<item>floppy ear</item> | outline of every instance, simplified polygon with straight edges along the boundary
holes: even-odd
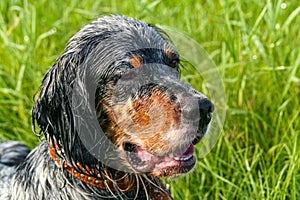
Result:
[[[76,69],[79,64],[80,66],[79,56],[72,54],[67,54],[69,55],[64,55],[58,59],[55,65],[48,71],[43,80],[42,84],[40,88],[40,92],[39,96],[34,105],[32,112],[32,123],[33,131],[36,132],[35,127],[35,122],[41,128],[40,133],[44,133],[47,140],[53,142],[55,141],[59,147],[68,148],[69,145],[73,143],[72,139],[75,137],[70,137],[70,134],[64,134],[67,133],[74,133],[73,120],[73,114],[71,108],[72,87],[73,87],[72,83],[76,76]],[[64,144],[65,140],[68,142]]]
[[[40,128],[39,134],[44,134],[48,142],[52,142],[52,144],[57,145],[59,148],[64,150],[64,155],[69,161],[79,155],[84,155],[84,153],[75,152],[79,150],[84,151],[84,148],[77,148],[73,145],[80,145],[80,140],[76,128],[76,124],[72,107],[72,101],[74,89],[77,89],[76,80],[80,75],[79,71],[85,72],[86,64],[83,64],[94,48],[103,40],[107,38],[111,35],[104,32],[94,30],[93,34],[81,31],[74,36],[69,42],[63,54],[49,70],[46,74],[42,82],[39,95],[33,107],[32,114],[32,127],[34,132],[36,133],[36,123]]]

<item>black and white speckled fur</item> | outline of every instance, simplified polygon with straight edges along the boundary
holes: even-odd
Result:
[[[106,100],[107,104],[99,108],[97,115],[99,123],[105,132],[107,124],[107,114],[105,107],[110,107],[112,103],[108,96],[112,88],[125,71],[131,68],[128,53],[132,52],[140,48],[159,49],[169,49],[177,55],[176,51],[169,45],[167,37],[162,31],[150,25],[131,18],[113,15],[103,17],[85,26],[71,39],[62,55],[47,73],[43,81],[39,95],[32,110],[33,128],[35,133],[37,124],[40,129],[40,134],[45,136],[46,140],[27,155],[28,150],[24,145],[14,142],[8,142],[0,143],[0,200],[23,200],[58,199],[64,200],[71,199],[150,199],[145,185],[153,184],[159,190],[163,190],[155,182],[156,178],[143,174],[135,173],[135,178],[140,187],[126,192],[118,190],[114,191],[103,190],[80,181],[64,170],[63,166],[58,166],[49,155],[49,145],[51,144],[61,150],[59,154],[61,161],[67,163],[77,170],[77,163],[99,171],[107,167],[88,152],[82,142],[75,126],[74,115],[71,109],[72,105],[75,80],[80,69],[87,68],[94,81],[98,85],[96,95],[93,100],[98,102],[102,99]],[[168,75],[169,84],[177,83],[190,96],[196,96],[196,109],[203,109],[198,106],[198,100],[203,102],[206,110],[203,114],[205,121],[194,124],[187,122],[188,126],[183,126],[183,131],[178,130],[174,136],[167,135],[161,137],[173,139],[166,147],[166,153],[159,149],[156,153],[164,153],[169,154],[174,149],[185,148],[192,143],[197,143],[206,132],[211,119],[212,105],[201,93],[197,93],[192,87],[179,81],[179,70],[177,65],[174,66],[170,63],[179,63],[178,56],[171,60],[166,60],[161,51],[154,51],[149,59],[149,63],[160,64],[167,66],[162,68],[158,67],[157,73]],[[191,104],[188,99],[183,101],[184,107],[188,111]],[[113,157],[120,163],[126,165],[126,161],[120,157]],[[178,99],[186,97],[182,94],[178,94]],[[112,175],[117,170],[109,169]],[[193,120],[193,115],[188,117]]]
[[[70,176],[61,170],[63,169],[56,166],[52,159],[49,157],[48,152],[49,147],[47,143],[43,143],[38,147],[31,151],[26,160],[17,167],[13,166],[9,167],[0,164],[0,187],[1,185],[0,196],[1,200],[33,200],[50,199],[50,200],[73,199],[134,199],[136,194],[133,192],[114,194],[117,196],[113,196],[109,192],[101,190],[83,183],[77,179]],[[22,144],[14,142],[5,142],[6,148],[11,145],[10,150],[16,149],[23,150],[18,155],[24,155],[26,152],[26,148]],[[143,190],[140,190],[138,199],[146,199],[146,196]],[[10,158],[12,162],[19,163],[22,159],[18,161],[13,160],[18,154],[14,154],[16,155]],[[0,144],[0,149],[2,144]]]
[[[167,44],[157,29],[147,24],[140,21],[122,16],[112,15],[114,16],[105,16],[85,26],[75,35],[70,40],[62,56],[58,59],[56,63],[47,73],[43,81],[39,96],[33,108],[33,127],[37,121],[48,142],[41,144],[27,155],[29,151],[27,147],[17,142],[6,142],[0,143],[0,200],[15,200],[70,199],[147,199],[144,188],[140,188],[136,191],[122,192],[118,191],[112,192],[93,187],[78,180],[62,170],[62,168],[57,167],[49,155],[49,142],[54,140],[57,141],[60,148],[64,149],[64,160],[71,162],[75,159],[84,164],[87,157],[96,163],[96,161],[86,153],[86,149],[83,147],[74,151],[74,146],[80,146],[76,132],[71,135],[61,133],[66,133],[73,129],[68,121],[72,117],[72,113],[68,113],[70,97],[63,94],[70,94],[72,91],[72,83],[79,67],[85,60],[88,54],[92,52],[97,45],[102,41],[103,43],[98,53],[102,54],[103,59],[99,61],[98,65],[103,67],[91,69],[97,76],[99,84],[107,85],[111,82],[114,82],[114,77],[122,72],[123,68],[118,66],[125,66],[128,60],[112,60],[111,53],[115,53],[114,58],[125,58],[126,53],[123,49],[128,48],[130,40],[135,40],[136,35],[130,33],[136,30],[138,35],[145,27],[144,37],[149,38],[144,45],[157,44],[157,47]],[[128,28],[128,39],[120,37],[116,33],[126,31]],[[100,88],[98,92],[100,97],[105,99],[106,88]],[[110,40],[106,46],[104,40],[114,35],[115,40]],[[143,182],[143,177],[138,175],[137,179]],[[101,163],[97,163],[94,167],[98,168]],[[105,119],[102,120],[102,125],[105,126]],[[133,50],[139,47],[137,43]]]

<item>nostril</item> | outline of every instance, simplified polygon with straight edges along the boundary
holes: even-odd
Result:
[[[205,99],[200,100],[199,102],[200,116],[201,120],[205,123],[209,123],[211,119],[211,114],[214,110],[214,106],[212,102],[205,98]]]

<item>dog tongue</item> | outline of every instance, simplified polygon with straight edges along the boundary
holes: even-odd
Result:
[[[136,147],[135,152],[136,154],[139,158],[143,158],[141,159],[146,162],[147,161],[151,161],[155,156],[149,153],[140,147]]]
[[[186,160],[192,157],[194,153],[194,146],[192,143],[184,152],[180,151],[174,152],[167,156],[159,157],[156,156],[146,151],[140,147],[136,147],[134,151],[134,154],[139,158],[141,162],[146,163],[144,164],[148,163],[149,166],[148,167],[155,164],[155,163],[164,162],[168,162],[174,160]]]
[[[152,171],[154,175],[156,173],[160,174],[162,169],[184,166],[189,166],[193,164],[195,162],[193,158],[194,149],[194,145],[191,144],[185,151],[177,151],[165,156],[156,156],[146,151],[142,148],[138,146],[134,149],[133,154],[132,161],[135,168],[141,172],[147,172]]]
[[[184,157],[188,157],[194,154],[194,146],[192,143],[186,150],[184,153],[176,152],[174,152],[174,157],[180,158]]]

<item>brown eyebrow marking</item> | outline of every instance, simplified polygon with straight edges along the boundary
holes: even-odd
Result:
[[[164,51],[167,57],[172,60],[174,56],[174,52],[171,50],[173,49],[167,48],[165,49],[164,50]]]
[[[131,57],[130,60],[130,64],[135,68],[140,68],[142,66],[143,62],[142,57],[139,55],[135,55]]]

